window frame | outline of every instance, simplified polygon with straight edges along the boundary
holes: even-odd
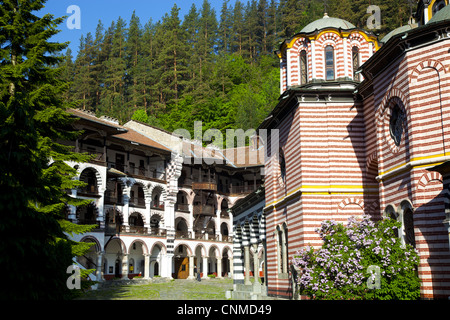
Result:
[[[327,45],[324,50],[324,54],[325,78],[326,81],[333,81],[336,79],[335,64],[335,57],[334,53],[335,49],[332,45]],[[329,61],[328,56],[331,52],[331,65],[329,65]],[[329,77],[328,72],[332,72],[332,77]]]

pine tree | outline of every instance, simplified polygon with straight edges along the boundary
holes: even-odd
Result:
[[[127,106],[128,112],[132,114],[137,110],[141,102],[142,91],[141,85],[144,84],[145,72],[142,68],[143,67],[142,58],[143,60],[142,43],[142,29],[139,18],[134,11],[130,20],[128,34],[126,52],[127,74],[127,89],[129,102]]]
[[[219,53],[224,54],[230,54],[230,43],[232,23],[232,13],[229,6],[228,7],[229,0],[224,0],[221,10],[220,21],[218,31]]]
[[[82,185],[73,179],[76,170],[67,165],[66,161],[86,161],[87,157],[71,152],[71,148],[62,145],[57,142],[75,138],[76,134],[70,130],[72,121],[70,115],[65,111],[68,106],[63,96],[69,85],[62,79],[63,70],[59,66],[63,61],[64,57],[58,53],[68,45],[49,41],[51,37],[58,33],[57,27],[64,19],[47,14],[40,18],[34,14],[44,7],[45,1],[0,0],[0,110],[0,213],[0,231],[3,237],[0,243],[0,268],[4,274],[8,274],[3,283],[5,289],[0,292],[1,300],[10,299],[62,299],[71,297],[66,284],[68,276],[66,270],[72,263],[73,253],[80,249],[66,238],[64,231],[87,231],[64,220],[66,205],[77,205],[78,201],[70,197],[65,190],[75,188]]]

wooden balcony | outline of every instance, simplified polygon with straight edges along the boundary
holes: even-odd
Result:
[[[194,205],[193,210],[193,214],[196,215],[200,215],[215,216],[215,211],[214,206],[210,205]]]
[[[213,191],[217,191],[217,184],[214,182],[192,182],[192,189],[195,190],[204,190]]]

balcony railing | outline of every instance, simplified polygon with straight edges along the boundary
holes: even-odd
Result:
[[[175,236],[175,238],[180,239],[190,239],[191,237],[191,232],[185,231],[176,231]]]
[[[137,207],[141,207],[145,208],[146,204],[145,203],[145,199],[143,198],[130,198],[129,203],[130,206]]]
[[[194,205],[193,210],[193,214],[196,215],[204,215],[213,216],[215,215],[215,211],[214,206],[210,205]]]
[[[160,210],[164,210],[164,204],[162,204],[156,205],[152,203],[151,208],[152,209]]]
[[[158,171],[155,169],[151,169],[149,170],[144,167],[138,166],[140,167],[134,166],[128,166],[122,163],[108,162],[108,168],[113,168],[126,174],[132,176],[140,178],[149,178],[161,180],[165,181],[166,179],[166,175],[165,171]]]
[[[176,211],[185,211],[189,212],[189,205],[187,204],[178,204],[177,202],[176,207]]]

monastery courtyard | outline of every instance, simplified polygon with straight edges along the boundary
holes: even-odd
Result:
[[[227,299],[225,291],[233,289],[232,279],[205,279],[201,281],[180,279],[166,280],[161,278],[150,281],[139,281],[131,280],[124,283],[123,281],[111,281],[96,290],[89,291],[77,300],[223,300]]]

